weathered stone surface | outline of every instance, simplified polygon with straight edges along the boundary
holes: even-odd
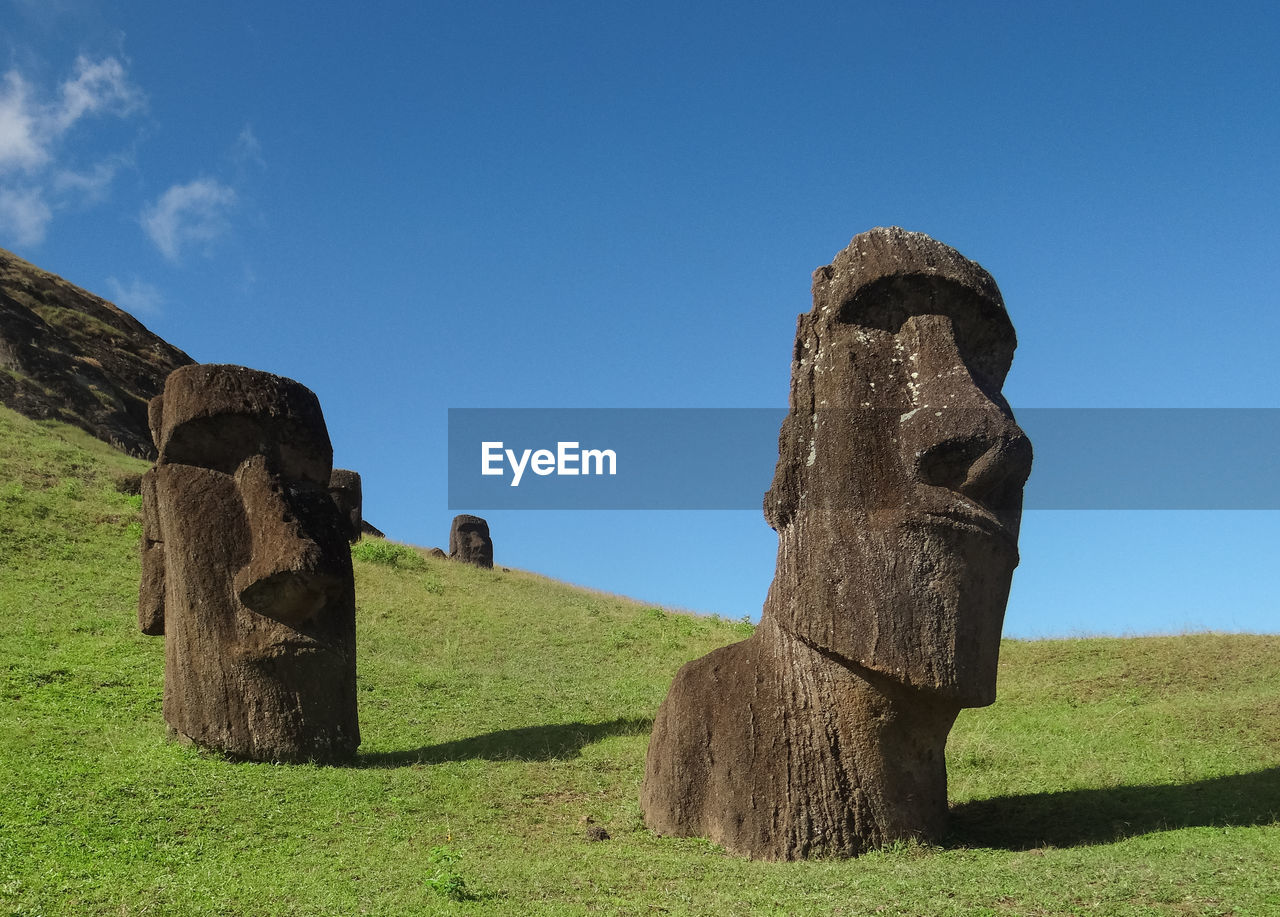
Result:
[[[340,512],[347,521],[349,529],[349,541],[353,544],[360,540],[362,533],[362,491],[360,475],[355,471],[344,469],[334,469],[330,477],[329,491]]]
[[[166,635],[164,716],[180,737],[234,756],[258,760],[335,760],[351,756],[360,742],[356,710],[354,582],[348,543],[350,526],[328,491],[332,450],[317,398],[298,382],[238,366],[193,365],[174,371],[149,409],[159,459],[143,481],[144,515],[143,564],[139,617],[144,632]]]
[[[142,475],[140,491],[142,499],[141,574],[139,594],[138,617],[141,633],[152,636],[162,636],[164,632],[165,576],[164,546],[159,524],[156,491],[156,471],[154,467]]]
[[[455,517],[452,522],[449,540],[449,557],[485,568],[493,568],[493,546],[487,522],[483,518],[472,515],[462,514]]]
[[[161,391],[167,374],[193,360],[149,331],[140,322],[111,303],[0,248],[0,402],[34,419],[53,419],[73,424],[119,449],[142,458],[155,458],[147,421],[147,402]]]
[[[647,758],[641,803],[647,824],[660,834],[709,837],[735,852],[766,859],[854,855],[901,838],[938,839],[946,816],[945,738],[960,708],[993,702],[1001,625],[1017,553],[1022,488],[1031,466],[1031,448],[1000,392],[1016,343],[997,285],[981,267],[928,236],[892,228],[863,233],[813,278],[813,310],[799,317],[788,415],[782,426],[775,479],[765,499],[765,516],[780,538],[775,576],[755,635],[683,666],[657,716]]]

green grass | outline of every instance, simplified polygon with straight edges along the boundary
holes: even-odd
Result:
[[[365,538],[352,547],[352,555],[355,560],[407,569],[424,569],[426,565],[424,555],[410,546],[378,538]]]
[[[17,299],[27,305],[47,323],[64,329],[72,335],[79,337],[105,337],[109,339],[123,340],[127,337],[122,331],[93,316],[76,309],[67,307],[56,302],[59,297],[56,293],[50,291],[42,294],[39,300],[18,293]],[[47,302],[52,298],[55,302]]]
[[[138,509],[116,486],[146,467],[75,431],[0,414],[0,915],[414,915],[419,914],[1280,915],[1280,638],[1212,635],[1005,643],[998,704],[962,713],[948,745],[954,827],[940,846],[903,845],[853,860],[770,865],[741,860],[704,841],[655,838],[641,824],[637,800],[650,721],[680,663],[749,633],[747,625],[665,611],[518,572],[480,570],[375,540],[356,550],[362,748],[354,767],[323,767],[236,763],[167,741],[161,713],[164,641],[136,632]],[[610,841],[588,841],[586,819],[607,829]]]

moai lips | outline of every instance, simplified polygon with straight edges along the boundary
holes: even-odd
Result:
[[[200,745],[254,760],[333,760],[351,756],[359,743],[355,689],[354,582],[348,545],[349,525],[328,491],[333,453],[316,396],[295,381],[237,366],[192,365],[173,372],[152,405],[151,422],[159,457],[144,486],[144,515],[158,535],[144,538],[144,566],[139,615],[144,632],[166,634],[165,719],[176,733]]]
[[[1000,392],[1017,341],[997,287],[983,268],[927,236],[894,228],[864,232],[813,278],[813,311],[799,317],[788,414],[779,437],[779,460],[764,512],[780,539],[775,577],[755,636],[684,666],[659,712],[648,754],[642,800],[646,821],[658,833],[706,836],[753,858],[790,859],[816,855],[849,856],[897,839],[940,837],[946,817],[945,741],[959,708],[992,703],[1003,614],[1015,565],[1023,485],[1030,470],[1031,448]]]

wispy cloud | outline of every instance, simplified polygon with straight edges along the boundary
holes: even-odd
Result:
[[[29,86],[19,73],[11,71],[4,75],[3,87],[0,91],[0,174],[6,171],[18,169],[29,171],[41,166],[48,158],[48,153],[40,137],[39,112],[31,102]]]
[[[238,165],[251,164],[265,168],[266,164],[262,154],[261,145],[254,132],[251,125],[246,124],[241,131],[231,149],[231,160]]]
[[[78,171],[67,169],[58,170],[52,177],[52,187],[56,192],[77,194],[89,203],[95,203],[106,199],[110,186],[121,167],[132,164],[131,157],[121,155],[102,160],[86,170]]]
[[[186,184],[170,186],[156,202],[144,208],[141,219],[144,230],[164,256],[173,262],[178,260],[184,247],[191,243],[211,242],[228,229],[227,215],[236,202],[236,195],[232,188],[211,178],[200,178]]]
[[[159,314],[164,301],[163,295],[156,287],[135,277],[126,285],[112,275],[106,279],[106,285],[111,301],[132,314],[153,316]]]
[[[48,225],[52,218],[52,213],[39,188],[18,189],[0,186],[0,230],[11,235],[18,245],[36,245],[44,240]]]
[[[0,233],[7,233],[23,244],[36,244],[44,238],[55,207],[71,194],[92,202],[103,199],[122,160],[119,156],[109,157],[79,172],[59,161],[65,139],[77,124],[93,116],[127,117],[145,107],[145,96],[128,80],[124,63],[112,56],[96,61],[84,56],[76,58],[71,75],[54,92],[42,94],[16,70],[9,70],[0,81]]]
[[[140,109],[145,102],[141,92],[127,81],[124,67],[114,56],[95,62],[81,55],[75,62],[75,76],[62,84],[60,102],[53,107],[51,114],[54,128],[59,133],[64,132],[84,116],[101,113],[124,117]]]

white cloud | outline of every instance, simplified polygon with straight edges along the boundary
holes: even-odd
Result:
[[[246,124],[238,136],[232,148],[231,157],[234,162],[241,165],[251,163],[264,168],[266,164],[262,154],[261,145],[252,129],[251,125]]]
[[[52,212],[38,188],[14,189],[0,186],[0,233],[12,238],[17,245],[36,245],[43,241],[48,225],[52,218]]]
[[[4,78],[3,87],[0,91],[0,173],[9,169],[31,170],[43,164],[48,159],[48,153],[39,136],[38,113],[30,102],[28,85],[17,71],[9,71]]]
[[[144,208],[141,219],[145,231],[163,255],[170,260],[177,261],[185,244],[193,242],[210,242],[227,230],[226,215],[236,202],[235,191],[211,178],[200,178],[183,185],[174,185],[167,189],[154,204]]]
[[[51,123],[58,134],[64,132],[83,116],[101,112],[125,117],[143,106],[142,93],[126,79],[123,65],[112,56],[96,63],[81,55],[75,62],[75,78],[62,83],[60,103],[50,112]]]
[[[132,314],[155,315],[159,313],[164,301],[163,296],[156,287],[135,277],[126,286],[113,276],[106,278],[106,283],[111,301]]]
[[[75,61],[73,77],[62,84],[57,99],[49,104],[41,104],[33,98],[31,87],[17,70],[6,72],[0,96],[0,170],[21,169],[29,172],[42,166],[53,158],[54,147],[78,121],[90,115],[101,114],[126,117],[143,106],[144,99],[140,91],[128,82],[123,65],[114,56],[96,62],[82,56]]]
[[[55,173],[52,180],[52,186],[55,191],[62,193],[75,193],[92,203],[105,200],[109,188],[121,166],[130,161],[125,157],[114,157],[101,161],[86,171],[60,170]]]
[[[96,61],[83,56],[76,58],[71,77],[64,81],[48,102],[41,102],[33,88],[16,69],[8,71],[0,82],[0,225],[22,244],[38,244],[44,237],[53,212],[49,195],[79,194],[90,202],[104,199],[118,168],[124,161],[121,156],[109,157],[79,172],[59,162],[62,142],[77,123],[96,115],[124,118],[143,107],[146,101],[140,90],[128,81],[124,65],[113,56]]]

